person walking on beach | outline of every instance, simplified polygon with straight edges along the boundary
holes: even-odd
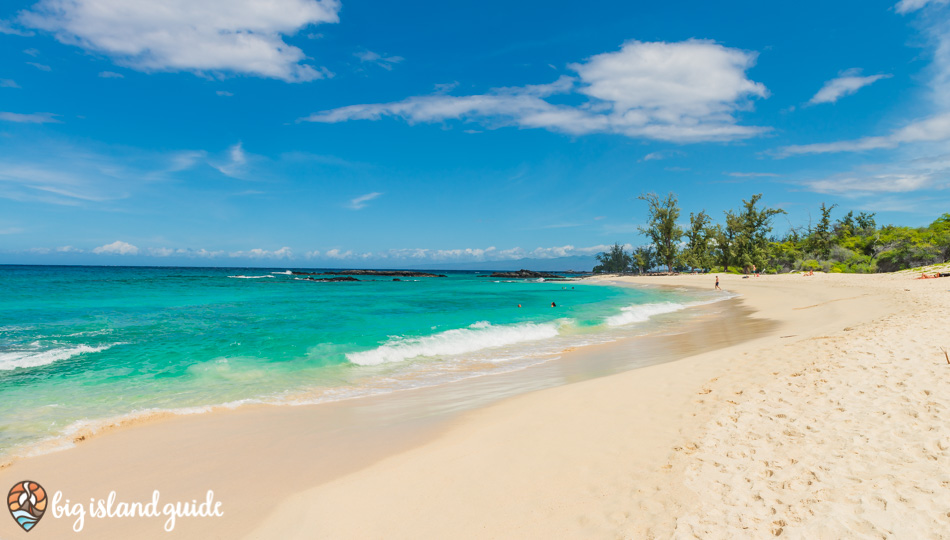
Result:
[[[718,290],[722,290],[720,287],[719,282],[719,278],[717,274],[715,284],[715,289]]]

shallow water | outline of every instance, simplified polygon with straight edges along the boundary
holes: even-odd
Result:
[[[0,266],[0,454],[109,419],[159,410],[198,412],[215,405],[255,402],[313,403],[389,392],[516,370],[548,361],[569,348],[606,342],[654,329],[658,319],[668,322],[687,306],[722,298],[699,292],[605,286],[573,281],[503,280],[481,277],[484,273],[448,272],[445,278],[360,277],[360,282],[318,283],[298,280],[283,269],[68,267]]]

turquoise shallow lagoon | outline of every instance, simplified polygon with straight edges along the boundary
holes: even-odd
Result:
[[[549,360],[568,348],[605,342],[646,330],[653,318],[713,299],[707,293],[595,285],[579,281],[489,279],[476,272],[445,272],[445,278],[360,277],[360,282],[319,283],[301,280],[284,269],[0,266],[0,455],[109,420],[156,411],[200,412],[211,407],[255,402],[297,404],[335,400],[438,384],[517,369]]]

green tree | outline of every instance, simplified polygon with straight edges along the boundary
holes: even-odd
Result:
[[[821,217],[818,224],[811,233],[808,244],[808,250],[815,255],[821,260],[828,260],[833,242],[831,221],[830,217],[832,210],[839,205],[834,204],[829,207],[823,202],[820,207],[821,213]]]
[[[729,272],[729,268],[736,264],[737,238],[741,228],[741,219],[732,211],[730,210],[725,212],[725,225],[716,225],[713,229],[713,238],[715,239],[716,247],[714,253],[717,264],[723,267],[724,272]]]
[[[733,240],[735,248],[734,252],[735,262],[745,268],[755,266],[760,269],[764,268],[769,258],[769,244],[768,235],[772,229],[771,223],[774,216],[780,214],[785,214],[785,210],[768,208],[761,208],[757,206],[763,194],[755,194],[748,200],[743,200],[743,211],[732,219],[736,222],[732,225],[738,229]]]
[[[696,214],[690,214],[690,227],[685,233],[687,243],[682,256],[683,262],[690,267],[706,270],[710,268],[714,262],[712,248],[714,231],[710,227],[711,219],[703,210]]]
[[[633,265],[638,271],[641,274],[653,267],[655,263],[655,255],[652,246],[640,246],[634,250],[632,258],[633,260]]]
[[[855,219],[856,224],[863,234],[868,234],[873,232],[877,229],[874,217],[877,214],[873,213],[861,212]]]
[[[617,243],[608,251],[600,253],[595,257],[601,264],[594,267],[593,272],[598,273],[623,273],[627,271],[631,265],[632,259],[621,244]]]
[[[680,214],[680,210],[677,204],[677,199],[675,194],[671,192],[663,200],[655,193],[641,194],[638,198],[648,203],[648,223],[646,227],[639,227],[640,231],[651,239],[658,259],[667,266],[669,272],[672,272],[679,251],[678,244],[683,234],[682,228],[678,226],[676,222]]]

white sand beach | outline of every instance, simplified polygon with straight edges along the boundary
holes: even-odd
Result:
[[[99,538],[640,538],[762,538],[776,535],[795,538],[950,538],[950,367],[943,351],[950,348],[950,279],[916,280],[913,274],[871,275],[721,276],[723,289],[741,294],[741,304],[760,318],[777,322],[762,336],[666,363],[524,394],[454,416],[448,426],[422,423],[388,429],[383,422],[376,437],[347,439],[346,419],[333,415],[333,406],[252,408],[144,423],[92,438],[69,450],[20,460],[0,471],[0,484],[29,477],[72,493],[107,493],[114,488],[139,498],[160,484],[195,490],[218,486],[227,517],[185,520],[169,535],[157,524],[131,519],[87,523],[87,533]],[[639,283],[712,288],[713,276],[620,278]],[[64,538],[72,522],[48,519],[31,534],[31,538]],[[0,537],[13,537],[13,522],[0,521]],[[581,361],[587,350],[573,352]]]

